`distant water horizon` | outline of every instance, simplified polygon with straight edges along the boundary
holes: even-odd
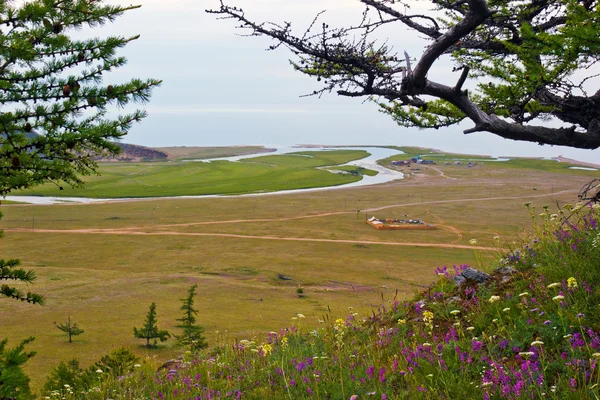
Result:
[[[247,143],[243,144],[211,144],[146,146],[151,148],[164,147],[231,147],[254,146],[266,148],[274,151],[266,154],[280,154],[295,150],[299,151],[322,148],[371,148],[396,147],[413,147],[422,148],[424,151],[431,150],[442,153],[451,154],[455,154],[466,157],[471,156],[476,156],[489,157],[495,159],[526,158],[536,158],[557,160],[557,162],[571,160],[583,163],[593,164],[600,167],[600,150],[567,149],[559,147],[541,146],[536,147],[534,151],[517,146],[510,148],[498,148],[493,151],[485,152],[485,148],[480,152],[476,152],[476,147],[472,147],[468,149],[459,146],[457,150],[451,150],[438,147],[409,144],[400,145],[396,144],[334,143],[304,143],[286,144],[264,143]],[[243,156],[229,157],[222,158],[232,160],[248,157],[248,155]],[[556,150],[567,150],[562,153],[557,154]],[[129,143],[133,144],[144,145],[137,143]]]
[[[373,111],[372,107],[350,104],[343,107],[329,105],[327,101],[307,102],[302,101],[298,108],[301,112],[287,112],[283,105],[265,105],[265,112],[249,113],[232,112],[193,114],[178,114],[175,120],[167,114],[153,113],[141,124],[135,125],[122,141],[150,147],[185,146],[208,146],[261,145],[265,147],[286,147],[298,145],[325,146],[350,146],[354,147],[373,146],[409,146],[436,149],[450,153],[499,157],[532,157],[555,158],[561,156],[585,162],[600,164],[600,149],[592,150],[576,149],[563,146],[541,146],[535,143],[504,139],[494,134],[483,132],[464,135],[463,130],[471,126],[466,123],[451,127],[438,129],[420,129],[400,127],[387,116]],[[163,130],[165,125],[169,126],[168,134]]]

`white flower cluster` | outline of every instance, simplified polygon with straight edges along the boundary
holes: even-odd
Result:
[[[592,246],[593,248],[597,248],[600,247],[600,229],[594,238],[592,242]]]

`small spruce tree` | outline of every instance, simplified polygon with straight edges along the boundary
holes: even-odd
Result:
[[[66,322],[67,323],[60,323],[58,324],[55,322],[52,323],[60,330],[64,332],[68,335],[69,339],[69,343],[72,343],[72,336],[76,336],[81,334],[84,333],[84,330],[78,327],[76,323],[71,323],[70,316],[69,316]]]
[[[156,347],[157,339],[160,339],[161,342],[165,341],[171,336],[168,331],[164,330],[159,330],[157,325],[156,310],[156,304],[153,302],[150,306],[150,308],[143,326],[139,329],[134,327],[134,337],[141,339],[146,339],[146,347]],[[153,344],[149,343],[153,339]]]
[[[194,297],[196,293],[197,285],[193,285],[189,290],[186,298],[181,299],[183,305],[179,308],[185,313],[182,318],[176,320],[182,323],[175,327],[182,329],[183,333],[178,336],[176,336],[178,344],[183,347],[188,347],[194,352],[209,347],[204,336],[203,337],[204,328],[196,324],[196,320],[195,316],[199,311],[193,308],[194,302]]]

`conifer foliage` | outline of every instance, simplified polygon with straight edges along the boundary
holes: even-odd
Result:
[[[53,323],[58,329],[62,331],[67,335],[69,339],[69,343],[72,343],[72,338],[73,336],[77,336],[84,333],[84,330],[77,326],[77,323],[71,323],[71,320],[69,315],[66,322],[63,322],[59,323],[53,322]]]
[[[203,334],[204,330],[202,326],[196,324],[196,317],[198,310],[193,308],[194,302],[194,298],[196,294],[197,284],[195,284],[189,289],[187,298],[181,299],[182,305],[180,308],[184,313],[182,318],[176,320],[182,323],[176,326],[184,331],[180,336],[176,336],[178,344],[183,347],[188,347],[193,352],[209,347]]]
[[[35,352],[26,352],[24,347],[35,339],[31,337],[24,340],[17,346],[13,348],[7,348],[8,339],[0,340],[0,399],[30,399],[32,396],[29,386],[30,379],[23,371],[21,367],[30,358],[35,355]]]
[[[10,259],[8,260],[0,259],[0,281],[14,281],[22,283],[32,283],[36,278],[35,271],[18,268],[20,261],[16,259]],[[43,304],[44,300],[43,296],[30,292],[25,293],[16,287],[6,284],[0,284],[0,296],[6,297],[35,304]]]
[[[167,340],[171,336],[169,332],[165,330],[159,330],[157,325],[156,310],[156,304],[153,302],[150,306],[149,311],[147,315],[143,326],[139,329],[134,326],[134,337],[141,339],[146,339],[146,347],[156,347],[158,338],[162,342]],[[151,339],[153,342],[151,345]]]
[[[104,81],[106,73],[126,64],[126,58],[117,56],[118,50],[137,38],[112,36],[105,38],[73,39],[71,35],[76,30],[95,27],[114,20],[125,12],[140,7],[107,5],[101,0],[39,0],[11,1],[0,1],[0,196],[5,196],[14,190],[32,187],[50,181],[62,188],[63,184],[78,186],[83,182],[81,176],[96,172],[95,156],[119,153],[119,148],[114,141],[124,136],[133,124],[146,116],[146,112],[140,110],[124,115],[108,117],[111,107],[122,107],[132,102],[145,103],[153,90],[161,81],[135,79],[119,84]],[[6,340],[0,341],[0,398],[26,399],[31,397],[27,377],[20,368],[34,354],[23,349],[33,338],[22,341],[16,348],[7,348]],[[18,268],[19,260],[0,260],[0,297],[7,297],[29,303],[42,304],[45,299],[40,295],[19,290],[18,284],[29,284],[35,280],[35,273]]]
[[[106,73],[125,65],[127,60],[117,55],[117,51],[139,36],[123,37],[113,36],[105,38],[74,39],[70,36],[75,30],[102,25],[139,6],[120,6],[106,5],[103,1],[87,0],[31,0],[26,2],[0,1],[0,195],[5,195],[13,190],[30,187],[50,181],[60,186],[64,183],[77,186],[82,183],[81,176],[95,172],[96,165],[92,157],[102,154],[115,154],[120,150],[114,141],[124,136],[134,122],[140,121],[147,114],[140,110],[113,118],[107,116],[111,106],[124,106],[132,102],[147,102],[153,89],[161,81],[135,79],[120,84],[104,82]]]
[[[253,20],[241,8],[225,4],[222,0],[220,8],[208,11],[227,19],[234,19],[248,36],[268,36],[276,42],[269,48],[287,47],[294,56],[292,64],[296,70],[316,79],[322,86],[312,94],[317,95],[333,91],[342,96],[372,98],[380,104],[381,111],[389,115],[401,126],[437,129],[469,120],[474,124],[463,133],[490,132],[506,139],[590,149],[600,148],[600,92],[597,72],[600,50],[600,2],[592,0],[434,0],[416,3],[410,0],[356,0],[366,7],[358,23],[338,27],[330,26],[320,13],[305,31],[294,32],[291,23],[263,22]],[[408,38],[423,37],[430,42],[421,54],[407,54],[408,40],[401,42],[407,30],[413,33]],[[440,59],[449,59],[453,61],[453,66],[435,65]],[[443,79],[435,78],[436,70],[446,69],[447,74]],[[454,81],[448,82],[448,75],[451,71],[456,73]],[[400,43],[396,50],[392,46],[393,40]],[[549,118],[558,123],[547,124]],[[390,40],[381,40],[391,33]]]

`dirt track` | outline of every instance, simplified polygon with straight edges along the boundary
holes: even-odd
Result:
[[[353,243],[394,246],[431,247],[441,248],[472,249],[487,251],[499,250],[499,248],[456,244],[442,243],[382,242],[378,241],[308,238],[263,236],[215,233],[190,233],[169,231],[151,232],[144,231],[145,227],[129,227],[117,229],[79,229],[67,230],[35,229],[33,232],[40,233],[92,234],[127,235],[145,235],[221,237],[262,240],[296,241],[307,242],[338,243]],[[252,219],[243,219],[223,221],[210,221],[176,224],[155,225],[152,229],[162,229],[171,227],[183,227],[203,225],[213,225],[239,223],[259,223],[324,217],[335,215],[352,214],[356,211],[342,211],[284,218]],[[546,196],[546,193],[532,196],[494,197],[451,200],[443,200],[397,204],[361,210],[368,213],[396,207],[428,204],[433,205],[447,203],[472,202],[515,199],[527,199]],[[457,228],[443,224],[443,220],[435,214],[430,214],[436,218],[440,228],[454,233],[458,236],[456,242],[462,240],[462,232]],[[4,229],[9,232],[32,232],[30,229],[16,228],[18,229]],[[570,193],[577,192],[576,190],[565,190],[554,194]]]
[[[167,231],[159,232],[150,232],[134,231],[127,229],[82,229],[66,230],[36,229],[33,231],[29,229],[9,229],[5,231],[18,232],[52,233],[77,234],[97,234],[120,235],[136,235],[169,236],[188,236],[219,237],[251,239],[291,241],[318,242],[335,243],[370,244],[396,246],[429,247],[467,249],[473,249],[491,251],[497,250],[499,248],[478,246],[464,245],[441,243],[421,243],[399,242],[385,242],[357,240],[327,239],[305,238],[283,237],[261,236],[232,234],[210,233],[196,233],[174,232]]]

